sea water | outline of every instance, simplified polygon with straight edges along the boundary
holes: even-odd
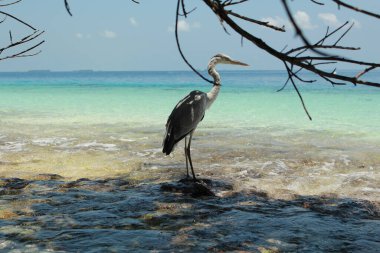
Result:
[[[286,73],[279,71],[222,71],[222,92],[197,129],[193,143],[193,158],[197,173],[212,173],[219,177],[228,177],[233,180],[238,176],[247,181],[243,187],[262,185],[263,190],[271,191],[273,187],[300,193],[338,192],[344,194],[358,194],[379,200],[380,138],[380,89],[351,85],[334,87],[320,80],[312,84],[298,84],[313,121],[308,119],[294,90],[290,84],[282,92],[277,92],[286,80]],[[155,168],[176,165],[164,178],[183,172],[184,158],[181,142],[172,156],[166,158],[161,152],[161,144],[167,117],[178,101],[193,89],[207,91],[211,88],[191,72],[89,72],[50,72],[2,73],[0,80],[0,176],[24,178],[39,173],[56,173],[70,178],[111,176],[130,173],[141,168],[141,164],[149,162]],[[157,170],[147,171],[143,177],[155,176]],[[380,73],[373,78],[380,80]],[[249,176],[259,174],[260,178]]]
[[[167,118],[178,101],[194,89],[207,92],[211,87],[191,72],[104,72],[80,71],[75,72],[48,72],[0,73],[0,178],[21,178],[35,183],[22,195],[4,197],[1,201],[12,212],[23,217],[5,229],[0,229],[0,240],[4,234],[7,239],[0,244],[0,249],[18,248],[22,249],[31,243],[37,252],[46,249],[46,238],[53,238],[57,247],[52,249],[75,250],[74,244],[83,249],[95,242],[88,238],[100,236],[98,229],[108,228],[106,236],[118,250],[145,245],[166,249],[168,243],[160,244],[160,240],[192,250],[204,249],[208,245],[215,250],[229,250],[228,246],[219,242],[220,233],[231,236],[230,241],[241,242],[233,249],[260,250],[259,245],[292,251],[297,250],[333,250],[330,245],[341,245],[340,250],[355,249],[370,252],[380,241],[378,232],[378,205],[380,198],[380,89],[350,85],[334,87],[320,79],[313,83],[297,85],[313,120],[309,120],[291,83],[282,92],[277,92],[288,78],[284,71],[221,71],[222,85],[218,98],[196,130],[192,143],[192,158],[196,174],[200,177],[231,183],[234,195],[223,199],[197,202],[159,194],[149,186],[184,178],[186,171],[182,141],[170,156],[164,156],[161,145]],[[77,201],[78,189],[64,193],[58,183],[40,183],[38,175],[47,173],[61,175],[63,182],[86,178],[93,180],[89,187],[86,182],[80,196],[83,201]],[[371,222],[358,221],[354,216],[349,222],[323,215],[330,214],[345,218],[347,202],[370,201],[371,207],[352,204],[351,214],[369,213]],[[158,211],[172,209],[168,202],[184,204],[172,208],[183,216],[165,216],[159,223],[160,229],[151,219],[152,206],[157,206]],[[94,183],[114,178],[137,182],[137,187],[120,190],[120,182],[113,189],[107,181],[93,191]],[[138,244],[124,244],[117,240],[132,236]],[[52,235],[50,230],[53,226],[68,230]],[[17,240],[9,239],[9,230],[21,235]],[[372,80],[380,82],[380,72],[369,75]],[[194,213],[198,209],[210,213],[203,220],[198,212]],[[202,221],[194,224],[187,210]],[[89,206],[100,213],[82,213]],[[314,232],[299,231],[304,226],[313,227]],[[29,203],[20,204],[20,198],[35,199]],[[230,219],[232,225],[228,228],[219,226]],[[131,205],[141,206],[135,212],[130,213]],[[66,232],[75,240],[67,244]],[[32,219],[25,228],[23,219]],[[27,237],[40,230],[33,240]],[[327,224],[333,224],[335,230],[327,229]],[[110,210],[107,204],[112,202],[115,209]],[[145,236],[156,238],[148,243]],[[310,236],[317,239],[314,244],[310,242]],[[48,201],[49,205],[34,203]],[[355,230],[358,223],[363,230]],[[316,79],[311,74],[304,78]],[[99,225],[106,215],[108,220]],[[326,224],[317,229],[315,224]],[[264,201],[256,196],[266,196]],[[262,221],[262,226],[252,225]],[[213,216],[216,211],[222,216]],[[159,236],[157,230],[164,229]],[[113,224],[111,229],[106,223]]]

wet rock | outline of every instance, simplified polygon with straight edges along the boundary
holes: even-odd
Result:
[[[380,205],[379,203],[363,200],[342,199],[338,198],[328,198],[324,197],[320,198],[316,197],[305,197],[295,201],[300,203],[303,208],[306,208],[318,213],[336,216],[343,217],[349,217],[373,219],[380,219]]]
[[[5,188],[12,189],[22,189],[26,187],[30,182],[26,180],[18,178],[3,178],[5,179],[0,179],[0,186]]]
[[[17,217],[18,217],[18,215],[12,211],[10,210],[4,209],[6,210],[0,210],[0,219],[11,219]]]
[[[129,181],[119,178],[113,178],[97,180],[91,180],[87,178],[82,178],[75,181],[68,182],[60,185],[59,187],[64,191],[72,188],[91,191],[102,192],[122,191],[128,189],[131,185]]]
[[[61,180],[65,178],[57,174],[53,174],[45,173],[43,174],[38,174],[37,176],[33,177],[33,180],[47,181],[48,180]]]
[[[0,195],[12,195],[19,194],[23,188],[25,188],[31,182],[23,179],[15,178],[3,178],[5,179],[0,179]]]
[[[107,178],[109,179],[98,180],[95,182],[109,186],[120,187],[125,186],[123,187],[130,185],[129,181],[123,179],[117,178]]]
[[[73,181],[67,183],[60,186],[62,188],[71,188],[80,186],[84,184],[87,184],[85,183],[91,181],[90,179],[86,178],[80,178],[80,179]]]
[[[212,196],[216,196],[210,188],[210,186],[212,186],[211,180],[207,179],[201,179],[195,182],[191,179],[183,179],[175,183],[165,183],[161,185],[161,190],[164,191],[182,193],[186,195],[189,195],[196,198],[199,197]]]

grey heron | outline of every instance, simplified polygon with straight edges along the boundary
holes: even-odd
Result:
[[[249,66],[248,64],[239,61],[233,60],[228,56],[224,54],[218,54],[210,59],[207,70],[209,74],[214,79],[212,89],[207,93],[197,90],[192,91],[180,101],[177,104],[168,118],[166,125],[166,131],[163,143],[163,153],[169,155],[172,151],[175,145],[185,137],[185,146],[184,150],[186,161],[187,176],[189,179],[189,173],[188,164],[190,164],[193,180],[197,182],[193,167],[190,150],[191,142],[193,134],[197,126],[203,119],[206,111],[216,99],[219,93],[221,85],[221,81],[219,73],[217,72],[215,68],[217,64],[232,64],[236,65]]]

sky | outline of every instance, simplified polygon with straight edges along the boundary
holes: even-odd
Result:
[[[22,71],[47,69],[57,71],[66,71],[87,69],[108,71],[173,70],[189,70],[179,55],[175,42],[174,27],[177,0],[140,0],[140,5],[128,0],[69,0],[73,16],[68,15],[64,7],[63,0],[23,0],[20,4],[0,8],[24,20],[40,30],[46,31],[41,38],[47,41],[39,48],[43,51],[38,56],[0,61],[0,71]],[[183,50],[190,62],[198,69],[205,69],[210,57],[218,53],[224,53],[236,59],[249,63],[253,70],[263,70],[284,69],[281,62],[246,41],[241,46],[241,39],[229,28],[230,35],[225,33],[217,18],[201,0],[186,0],[188,9],[198,8],[186,19],[182,16],[179,23],[180,37]],[[363,16],[346,9],[338,10],[337,6],[325,0],[326,6],[316,5],[307,0],[289,1],[295,18],[312,42],[324,35],[327,25],[333,28],[347,21],[354,21],[356,25],[340,45],[363,47],[360,52],[350,52],[347,56],[379,62],[380,48],[378,44],[380,36],[380,23],[378,19]],[[286,27],[287,33],[277,32],[260,26],[239,22],[250,32],[263,39],[274,48],[280,50],[286,45],[291,46],[301,42],[296,37],[279,0],[254,0],[237,7],[236,11],[259,20]],[[23,37],[30,31],[8,19],[0,25],[0,42],[4,45],[9,37],[9,29],[15,39]],[[368,0],[352,0],[348,3],[359,4],[363,8],[380,13],[380,1]]]

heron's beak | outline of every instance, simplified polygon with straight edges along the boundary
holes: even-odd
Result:
[[[246,66],[250,66],[247,64],[236,60],[232,60],[228,62],[230,64],[237,65]]]

